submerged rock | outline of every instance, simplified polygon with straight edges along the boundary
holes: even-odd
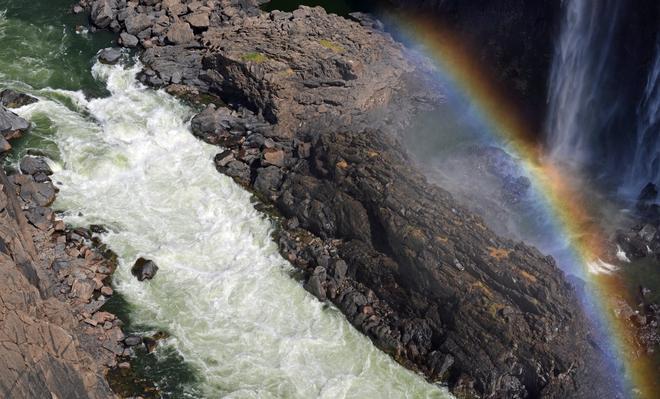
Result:
[[[158,270],[158,266],[152,261],[144,258],[139,258],[132,267],[131,272],[139,281],[150,280],[155,276]]]

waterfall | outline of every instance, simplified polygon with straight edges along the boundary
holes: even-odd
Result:
[[[548,118],[546,127],[547,141],[551,156],[558,161],[577,166],[592,162],[591,153],[599,137],[610,123],[617,108],[617,101],[609,101],[606,92],[610,60],[614,55],[612,44],[618,26],[620,2],[611,0],[601,1],[568,0],[563,5],[563,17],[560,36],[556,45],[550,78]]]
[[[644,94],[638,109],[637,142],[634,158],[630,168],[628,184],[633,193],[639,192],[642,187],[650,181],[660,186],[660,34],[656,41],[654,62],[649,72],[645,87]]]

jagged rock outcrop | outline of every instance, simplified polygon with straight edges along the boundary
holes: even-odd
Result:
[[[55,221],[53,212],[49,208],[23,201],[17,192],[22,191],[12,182],[20,179],[29,180],[33,176],[25,175],[7,176],[0,170],[0,245],[0,358],[0,396],[10,398],[109,398],[114,396],[105,379],[105,370],[114,364],[115,354],[110,349],[121,340],[121,331],[113,315],[98,311],[104,299],[93,299],[94,291],[104,288],[107,295],[110,288],[103,281],[111,272],[104,259],[85,246],[80,236],[64,231],[64,223]]]
[[[439,101],[439,91],[429,84],[427,63],[408,62],[405,49],[372,24],[362,24],[326,14],[322,9],[302,7],[294,13],[261,13],[256,9],[226,1],[189,2],[172,0],[149,6],[132,4],[117,10],[116,31],[125,30],[121,15],[144,14],[159,24],[139,33],[146,68],[141,80],[156,86],[167,86],[176,93],[205,92],[229,102],[231,108],[210,106],[192,120],[193,133],[208,142],[224,147],[215,158],[216,167],[276,206],[284,216],[278,242],[284,256],[305,272],[305,288],[320,299],[333,301],[356,327],[403,364],[432,378],[448,381],[453,392],[468,397],[513,398],[542,397],[616,397],[616,393],[602,377],[598,351],[592,346],[584,318],[572,289],[552,260],[526,245],[499,238],[480,219],[464,209],[447,192],[428,183],[407,158],[401,144],[389,132],[405,139],[404,125],[415,113]],[[171,45],[166,32],[199,12],[208,14],[209,26],[191,26],[194,36],[188,43]]]

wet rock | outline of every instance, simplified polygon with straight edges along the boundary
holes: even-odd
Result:
[[[136,346],[142,344],[143,340],[141,336],[135,335],[128,335],[124,340],[124,344],[127,346],[131,347]]]
[[[139,39],[135,36],[125,32],[122,32],[120,36],[120,43],[124,46],[129,48],[133,48],[137,46],[139,43]]]
[[[152,261],[144,258],[139,258],[132,267],[131,271],[134,276],[136,276],[139,281],[149,280],[153,278],[156,274],[158,270],[158,266]]]
[[[0,133],[6,140],[10,140],[14,138],[20,137],[23,133],[29,129],[30,123],[2,106],[0,106]]]
[[[179,22],[174,24],[168,29],[166,37],[169,42],[175,44],[183,44],[188,43],[194,40],[194,33],[189,24],[185,22]]]
[[[98,58],[101,63],[108,64],[112,65],[117,63],[121,57],[122,54],[120,49],[114,48],[107,48],[102,50],[99,54]]]
[[[17,108],[37,102],[38,100],[35,98],[26,94],[10,89],[7,89],[0,91],[0,104],[8,108]]]
[[[46,160],[42,157],[26,156],[21,159],[19,167],[21,172],[24,174],[33,175],[40,173],[42,173],[48,176],[52,175],[52,171]]]

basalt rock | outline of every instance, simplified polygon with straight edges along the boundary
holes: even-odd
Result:
[[[155,277],[158,270],[158,266],[152,261],[144,258],[139,258],[135,263],[131,269],[131,273],[136,276],[139,281],[150,280]]]

